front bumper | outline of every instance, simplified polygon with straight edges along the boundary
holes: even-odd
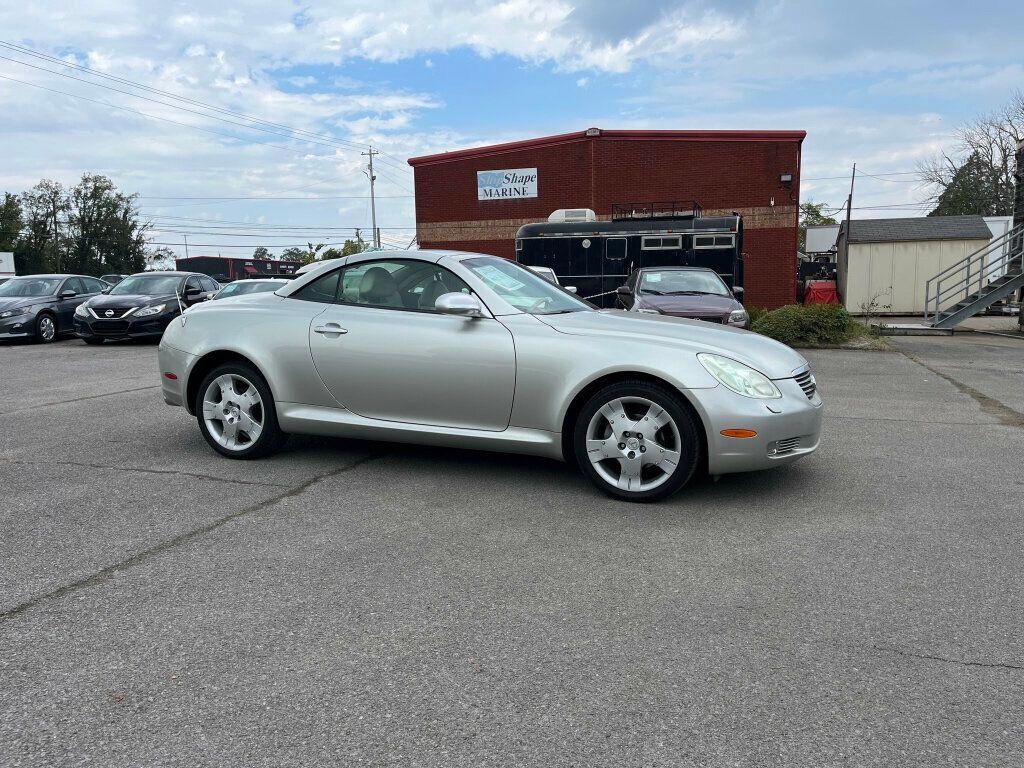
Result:
[[[34,335],[35,331],[35,324],[36,314],[33,312],[13,316],[6,318],[0,319],[0,339],[6,339],[23,338]]]
[[[186,399],[186,383],[196,356],[173,347],[165,343],[161,343],[158,349],[158,358],[162,392],[166,404],[174,406],[187,406]],[[168,378],[168,374],[174,375],[174,379]]]
[[[84,318],[78,315],[74,316],[74,330],[77,337],[84,338],[101,338],[113,340],[144,338],[159,338],[177,314],[165,312],[158,315],[139,318],[132,316],[120,319],[96,319],[89,317]]]
[[[708,468],[711,475],[760,470],[791,463],[814,452],[818,448],[821,430],[823,405],[817,391],[809,399],[794,378],[773,381],[784,396],[774,400],[759,400],[741,396],[721,385],[711,389],[692,391],[694,404],[701,413],[708,435]],[[731,429],[751,430],[757,433],[753,438],[724,437],[720,431]]]

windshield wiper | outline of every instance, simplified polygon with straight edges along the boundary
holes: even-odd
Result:
[[[657,295],[665,295],[664,292],[654,289],[644,288],[641,292],[642,294]]]
[[[676,291],[668,292],[667,296],[668,295],[724,295],[718,293],[705,291],[693,290],[683,290],[681,291]]]

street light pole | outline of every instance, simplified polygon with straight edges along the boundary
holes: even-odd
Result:
[[[375,208],[375,190],[374,192],[375,176],[373,170],[373,156],[380,153],[374,150],[370,147],[367,152],[360,153],[369,157],[368,174],[370,185],[371,215],[372,223],[372,238],[375,248],[380,248],[380,243],[379,232],[377,226]]]

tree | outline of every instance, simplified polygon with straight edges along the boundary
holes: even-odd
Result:
[[[919,177],[932,191],[931,198],[936,207],[929,215],[977,214],[982,215],[1013,215],[1015,154],[1018,141],[1024,137],[1024,92],[1017,91],[1007,105],[995,113],[980,117],[955,131],[956,143],[951,153],[943,153],[920,164],[918,168]]]
[[[302,262],[307,253],[307,251],[301,248],[295,247],[286,248],[281,254],[279,258],[283,261],[287,261]]]
[[[800,204],[798,250],[804,253],[806,246],[806,234],[808,226],[833,225],[838,223],[835,219],[828,215],[826,211],[827,207],[825,203],[817,203],[809,200]]]
[[[3,202],[0,206],[0,252],[15,252],[20,238],[23,224],[22,219],[22,210],[20,200],[16,195],[5,192]]]
[[[67,201],[64,189],[58,182],[44,179],[20,196],[23,221],[23,228],[15,258],[17,271],[22,274],[30,274],[42,272],[62,272],[63,255],[66,250],[66,225]]]
[[[154,270],[175,269],[176,254],[170,247],[164,246],[159,246],[146,252],[145,259],[148,269]]]
[[[272,258],[272,254],[266,247],[262,246],[255,247],[255,249],[251,258],[256,259],[267,260]]]
[[[137,196],[122,194],[108,177],[86,173],[70,192],[67,200],[68,220],[68,253],[66,270],[77,273],[98,275],[106,272],[131,273],[142,271],[146,265],[146,248],[145,233],[149,227],[140,223],[135,203]]]

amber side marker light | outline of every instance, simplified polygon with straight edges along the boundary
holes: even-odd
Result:
[[[756,431],[747,429],[726,429],[719,432],[722,436],[734,438],[753,438],[757,436]]]
[[[164,375],[167,378],[171,380],[175,380],[178,378],[177,375],[171,372],[165,372]]]

